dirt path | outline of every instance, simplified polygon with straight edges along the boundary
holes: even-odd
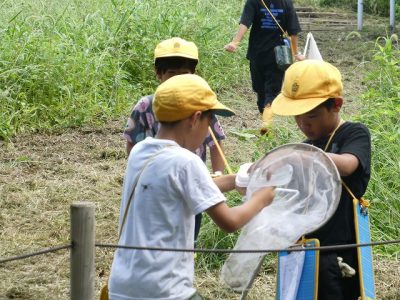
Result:
[[[10,145],[0,145],[0,257],[6,257],[43,248],[52,245],[68,244],[69,235],[69,204],[74,201],[91,201],[96,203],[97,240],[106,243],[115,243],[117,234],[117,220],[121,187],[126,159],[125,155],[124,140],[119,136],[126,120],[125,116],[110,122],[101,128],[91,128],[71,129],[61,132],[49,134],[44,133],[16,136]],[[68,299],[69,277],[69,254],[66,250],[57,253],[0,265],[0,299]],[[343,73],[345,88],[345,97],[347,101],[345,112],[349,118],[361,103],[357,100],[363,90],[362,77],[370,57],[367,49],[371,49],[376,38],[385,33],[383,28],[374,27],[360,35],[344,31],[315,31],[314,36],[326,61],[333,62]],[[229,137],[225,146],[232,165],[236,165],[251,160],[252,150],[247,145],[229,132],[245,128],[258,129],[259,123],[254,97],[248,80],[243,86],[233,91],[226,91],[221,97],[230,101],[234,108],[243,113],[228,121],[223,121],[223,125]],[[400,299],[400,285],[399,276],[400,262],[375,256],[375,268],[378,299]],[[197,284],[202,293],[211,299],[233,299],[239,297],[219,287],[216,270],[203,271],[198,275]],[[250,299],[267,299],[266,295],[273,295],[275,265],[270,261],[263,272],[250,295]],[[112,251],[98,250],[96,260],[97,275],[109,269]],[[300,35],[300,41],[304,40],[305,32]]]

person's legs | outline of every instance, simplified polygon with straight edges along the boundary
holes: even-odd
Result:
[[[276,63],[272,63],[264,66],[264,70],[263,74],[264,80],[264,84],[263,88],[264,94],[264,107],[271,104],[275,97],[280,93],[284,76],[284,71],[280,70],[277,66]]]
[[[252,88],[255,93],[256,91],[257,97],[257,105],[258,109],[262,114],[265,105],[264,104],[264,100],[265,95],[264,88],[264,80],[262,68],[260,68],[260,64],[254,61],[250,61],[250,72],[252,83]]]
[[[284,75],[284,71],[280,70],[277,66],[275,62],[271,63],[264,63],[260,62],[250,61],[250,70],[252,82],[252,86],[253,90],[257,93],[257,105],[261,114],[263,111],[265,106],[270,105],[275,98],[281,91],[282,83]]]

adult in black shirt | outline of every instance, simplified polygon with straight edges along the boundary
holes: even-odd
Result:
[[[273,100],[280,91],[284,74],[284,71],[278,68],[275,60],[274,47],[284,44],[281,30],[264,5],[265,4],[273,15],[283,30],[287,32],[291,38],[292,46],[297,59],[302,59],[302,56],[298,53],[297,42],[297,35],[301,30],[299,23],[292,1],[288,0],[247,0],[242,13],[238,31],[232,41],[224,47],[228,52],[235,52],[240,42],[247,31],[251,26],[247,55],[250,62],[250,70],[253,90],[257,93],[257,103],[259,111],[262,113],[265,107],[270,105]]]
[[[360,123],[344,122],[340,117],[340,112],[343,102],[342,93],[343,89],[340,72],[332,65],[322,61],[306,60],[294,64],[287,70],[283,84],[282,91],[275,99],[272,104],[272,110],[274,114],[294,116],[298,127],[307,137],[306,143],[312,144],[326,151],[336,166],[343,180],[357,198],[361,197],[366,190],[370,177],[371,147],[370,135],[368,129]],[[356,248],[351,250],[325,252],[320,252],[318,299],[329,300],[356,300],[360,294],[359,279]],[[321,228],[306,237],[311,238],[319,238],[321,246],[356,243],[353,211],[352,198],[344,187],[337,210],[330,220]],[[357,274],[352,277],[343,277],[338,262],[338,257],[343,257],[343,261],[356,270]]]

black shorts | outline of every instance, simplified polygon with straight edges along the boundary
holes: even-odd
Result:
[[[360,290],[358,268],[357,255],[355,249],[336,252],[320,252],[319,275],[318,295],[318,299],[325,300],[357,300],[360,294]],[[338,264],[337,257],[343,257],[343,261],[356,270],[356,273],[353,277],[347,278],[342,277],[341,271]]]
[[[257,93],[257,105],[260,112],[263,111],[265,106],[272,103],[276,96],[280,93],[283,79],[284,75],[284,71],[280,70],[275,62],[254,60],[254,61],[250,60],[250,70],[252,82],[252,86],[253,90]]]

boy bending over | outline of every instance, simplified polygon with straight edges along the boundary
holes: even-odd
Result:
[[[125,220],[120,237],[120,244],[140,246],[170,248],[193,248],[194,216],[204,210],[218,226],[228,232],[235,231],[243,226],[264,207],[270,204],[274,196],[273,188],[265,188],[255,192],[250,200],[239,206],[231,208],[226,205],[223,192],[235,189],[235,175],[227,175],[212,179],[206,167],[199,157],[193,153],[204,140],[208,133],[208,127],[214,115],[230,116],[235,113],[218,101],[215,94],[201,77],[191,74],[173,76],[160,85],[156,91],[153,106],[154,114],[161,124],[155,138],[149,137],[134,146],[129,157],[125,177],[121,207],[120,224]],[[194,266],[194,254],[189,252],[180,252],[118,249],[115,253],[109,283],[109,299],[201,299],[193,286]],[[132,191],[136,181],[136,187],[126,218],[123,217]]]
[[[316,146],[326,151],[335,164],[344,182],[358,199],[365,193],[370,177],[371,144],[369,130],[361,123],[345,122],[340,118],[340,112],[343,102],[342,93],[343,89],[341,75],[338,69],[327,62],[312,60],[305,60],[296,63],[287,69],[281,93],[274,100],[272,104],[272,110],[275,114],[294,117],[299,128],[307,137],[305,142]],[[338,257],[354,269],[358,271],[357,253],[355,249],[324,252],[320,252],[318,299],[328,300],[357,299],[360,294],[359,279],[359,273],[351,277],[343,277],[338,262]],[[307,238],[318,238],[321,246],[356,243],[352,197],[343,186],[339,204],[335,213],[329,221],[321,228],[307,236]]]

